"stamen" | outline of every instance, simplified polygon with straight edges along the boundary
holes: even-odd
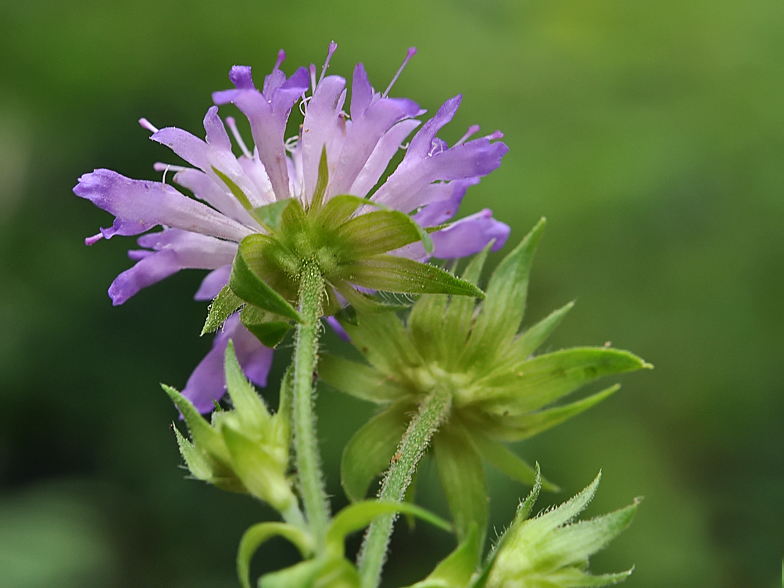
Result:
[[[306,116],[307,108],[307,103],[311,100],[312,96],[303,96],[299,104],[299,109],[304,118],[305,114]]]
[[[145,118],[141,118],[138,122],[144,128],[154,133],[158,132],[159,129],[157,128],[153,125]]]
[[[412,57],[416,54],[417,50],[415,46],[408,49],[406,57],[404,61],[393,78],[386,90],[383,92],[382,97],[386,98],[394,84]]]
[[[310,64],[309,69],[311,85],[311,92],[314,93],[317,85],[316,76],[316,67],[314,64]]]
[[[225,120],[236,142],[240,148],[242,152],[247,158],[252,159],[252,155],[248,149],[237,128],[236,121],[234,117],[227,116]]]
[[[480,130],[480,125],[471,125],[468,129],[465,135],[454,144],[454,146],[458,146],[462,144],[469,139],[469,138]]]
[[[102,232],[87,238],[85,238],[85,245],[90,246],[94,244],[100,240],[104,238]]]
[[[285,140],[284,144],[284,148],[290,153],[296,150],[299,140],[298,136],[294,135]]]
[[[274,66],[273,71],[277,71],[280,67],[280,66],[285,59],[287,54],[285,52],[282,48],[278,53],[277,59]]]
[[[499,129],[491,134],[486,136],[489,140],[495,140],[503,138],[504,136],[503,131],[502,133]]]
[[[154,170],[158,172],[166,172],[170,170],[177,172],[183,171],[190,168],[185,167],[176,165],[168,164],[160,162],[156,162],[153,166]]]
[[[328,50],[328,54],[320,75],[319,84],[324,78],[332,56],[336,50],[338,46],[334,41],[331,41]]]

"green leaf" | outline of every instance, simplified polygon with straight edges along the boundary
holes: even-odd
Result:
[[[549,336],[560,323],[566,315],[574,306],[574,302],[571,302],[554,311],[544,319],[520,334],[511,347],[509,356],[513,357],[519,361],[523,361],[529,357]]]
[[[382,372],[396,378],[406,369],[422,365],[423,360],[411,343],[407,333],[398,317],[393,313],[377,313],[361,316],[361,326],[353,325],[347,321],[341,323],[351,339],[354,345],[372,365]]]
[[[236,410],[237,417],[244,426],[255,432],[266,432],[270,425],[270,415],[264,402],[255,389],[245,377],[236,357],[233,341],[230,340],[226,348],[224,366],[228,393]]]
[[[190,433],[195,445],[205,452],[214,453],[228,463],[229,461],[229,456],[219,433],[213,429],[188,399],[187,399],[175,389],[162,383],[163,389],[180,411],[189,429]]]
[[[413,404],[407,399],[395,403],[369,421],[355,433],[344,449],[341,461],[341,481],[347,497],[354,503],[363,500],[370,484],[376,476],[388,468],[407,426],[408,416]]]
[[[552,586],[579,586],[582,588],[598,588],[617,584],[624,581],[631,575],[633,568],[624,572],[594,576],[573,567],[571,567],[548,574],[547,578],[552,581]]]
[[[449,426],[439,431],[434,437],[433,445],[439,476],[455,526],[459,541],[463,541],[467,538],[472,524],[476,525],[479,532],[479,551],[481,551],[484,541],[488,519],[488,497],[484,471],[481,458],[470,442],[466,431],[453,420]]]
[[[444,295],[422,295],[412,308],[408,318],[407,324],[411,339],[426,362],[443,356],[448,346],[454,345],[455,341],[445,341],[443,334],[448,297]]]
[[[601,471],[590,485],[566,502],[528,522],[527,533],[536,536],[542,536],[563,525],[569,523],[585,510],[595,494],[601,479]],[[529,514],[522,509],[518,509],[513,525],[521,523]]]
[[[187,439],[181,434],[177,427],[172,424],[172,428],[175,434],[180,452],[191,474],[197,479],[209,482],[213,477],[213,471],[209,462],[201,452]]]
[[[259,221],[262,226],[270,232],[275,233],[279,231],[281,227],[281,223],[284,213],[288,207],[295,200],[291,199],[285,199],[253,209],[254,217]]]
[[[475,448],[483,459],[511,478],[524,484],[534,486],[538,472],[503,444],[486,436],[479,430],[475,428],[467,428]],[[556,492],[560,490],[557,486],[545,480],[542,484],[546,490]]]
[[[452,526],[446,521],[424,509],[411,504],[372,500],[368,500],[349,505],[336,514],[327,532],[325,541],[327,551],[334,557],[344,557],[344,541],[346,536],[365,527],[377,517],[384,514],[397,513],[410,514],[424,520],[437,527],[448,532],[452,532]]]
[[[349,254],[352,259],[366,258],[397,249],[420,240],[425,244],[426,250],[432,251],[432,242],[428,234],[408,215],[399,211],[391,210],[380,210],[358,215],[340,225],[336,233],[336,240]]]
[[[318,173],[317,180],[310,206],[309,213],[311,215],[321,210],[329,180],[329,173],[326,147],[326,143],[323,147],[319,162]]]
[[[542,355],[521,363],[504,375],[484,378],[477,381],[477,387],[485,387],[481,397],[477,396],[477,400],[484,409],[497,414],[514,416],[535,410],[552,402],[590,382],[607,375],[616,374],[651,367],[638,357],[628,352],[609,348],[573,348]]]
[[[304,561],[282,570],[266,574],[259,580],[259,588],[312,588],[315,584],[318,575],[323,565],[323,560],[317,559]]]
[[[274,320],[283,318],[258,308],[249,304],[243,310],[241,316],[241,322],[262,344],[268,347],[273,348],[279,344],[292,327],[290,321]]]
[[[408,588],[465,588],[469,583],[478,563],[479,548],[477,527],[474,523],[470,528],[467,536],[453,552],[438,564],[432,573],[425,579]]]
[[[308,557],[313,551],[313,541],[311,537],[300,529],[291,525],[277,522],[267,522],[254,525],[245,532],[240,542],[237,558],[237,571],[240,582],[243,588],[250,588],[250,562],[253,555],[261,544],[275,536],[281,536],[287,539],[298,548],[303,557]]]
[[[353,213],[362,206],[370,206],[379,208],[387,211],[387,207],[364,198],[352,195],[338,195],[331,198],[318,213],[316,217],[315,224],[321,227],[335,227],[343,223],[350,218]]]
[[[246,256],[251,248],[257,245],[258,237],[265,237],[262,235],[250,235],[241,241],[233,266],[229,285],[236,295],[248,302],[264,310],[301,322],[301,317],[289,302],[267,284],[255,273],[251,269],[246,260]]]
[[[493,429],[493,433],[506,441],[519,441],[532,437],[567,420],[581,413],[600,402],[620,389],[620,385],[616,384],[602,391],[575,402],[549,409],[515,416],[498,416],[498,427]]]
[[[390,377],[369,366],[361,364],[330,354],[325,354],[320,357],[318,368],[318,376],[325,382],[340,391],[361,399],[377,403],[386,403],[408,395],[409,391]]]
[[[363,293],[358,291],[350,284],[344,281],[336,282],[335,287],[351,306],[361,313],[370,314],[382,312],[395,312],[408,309],[409,305],[389,303],[381,300],[376,296]],[[357,320],[354,324],[358,324]]]
[[[241,306],[246,302],[240,298],[226,285],[221,290],[212,303],[209,308],[208,315],[200,335],[213,332],[220,328],[228,318],[232,314]]]
[[[389,255],[378,255],[373,257],[342,265],[336,271],[339,277],[358,286],[378,290],[403,293],[422,294],[428,293],[462,295],[481,298],[485,296],[476,286],[458,278],[447,272],[429,264],[424,264],[405,258]]]
[[[226,174],[223,173],[214,166],[211,166],[213,171],[224,183],[241,204],[247,211],[252,212],[253,208],[248,198],[235,182],[229,178]]]
[[[505,257],[493,273],[487,287],[487,296],[477,317],[467,346],[462,356],[462,363],[469,365],[486,362],[500,350],[504,350],[514,337],[523,317],[526,303],[529,272],[534,252],[543,232],[545,222],[543,218],[515,249]]]

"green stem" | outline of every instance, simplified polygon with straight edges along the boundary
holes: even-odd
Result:
[[[323,542],[330,514],[322,477],[315,423],[313,413],[313,374],[316,366],[318,338],[320,326],[321,302],[324,292],[324,281],[317,264],[314,260],[306,260],[301,269],[300,282],[300,314],[303,321],[297,325],[294,358],[293,406],[294,428],[294,439],[296,463],[306,515],[312,532],[318,544]]]
[[[420,406],[418,413],[412,420],[400,443],[397,453],[384,479],[378,498],[382,500],[401,502],[419,462],[429,445],[432,436],[449,414],[452,398],[451,393],[445,387],[437,386],[426,398]],[[378,516],[370,526],[365,536],[358,560],[362,588],[376,588],[380,581],[381,571],[386,559],[387,549],[397,514]]]

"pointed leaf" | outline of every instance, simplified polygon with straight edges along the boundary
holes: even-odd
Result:
[[[536,535],[537,534],[543,537],[548,533],[557,528],[570,522],[586,509],[595,494],[601,479],[601,473],[600,471],[591,484],[579,493],[566,502],[543,514],[534,519],[530,519],[527,524],[526,530],[526,534]],[[522,512],[518,511],[514,524],[522,521]],[[532,528],[537,527],[535,531]]]
[[[285,569],[263,575],[258,584],[259,588],[312,588],[315,584],[318,575],[324,562],[319,559],[313,559],[304,561]]]
[[[341,323],[350,337],[354,345],[375,368],[395,378],[401,374],[404,369],[421,365],[423,361],[412,344],[401,322],[394,313],[376,313],[361,316],[361,325],[354,325],[346,321]]]
[[[405,293],[420,294],[428,293],[462,295],[481,298],[485,296],[476,286],[432,265],[424,264],[405,258],[388,255],[379,255],[340,266],[337,271],[339,277],[355,285],[376,290]]]
[[[177,407],[182,415],[189,429],[191,436],[194,441],[195,445],[204,451],[212,451],[221,454],[228,462],[228,454],[225,450],[221,451],[223,445],[220,434],[211,427],[189,400],[184,397],[175,389],[162,383],[163,389]]]
[[[581,588],[597,588],[614,585],[622,582],[630,576],[634,568],[623,572],[611,574],[604,574],[596,576],[586,573],[574,567],[570,567],[553,573],[548,575],[548,579],[552,580],[554,586],[578,586]]]
[[[253,208],[248,198],[237,184],[214,166],[212,166],[213,172],[220,178],[243,207],[248,211],[252,211]]]
[[[329,172],[326,148],[326,143],[323,147],[319,162],[317,180],[309,211],[311,215],[316,212],[321,211],[327,186],[329,182]]]
[[[316,217],[315,224],[320,227],[335,227],[345,222],[360,208],[364,206],[371,206],[385,210],[389,210],[386,206],[371,201],[361,197],[352,195],[338,195],[333,197],[325,204]]]
[[[245,377],[236,357],[233,341],[230,340],[226,349],[224,367],[228,393],[236,410],[237,415],[243,425],[254,431],[263,432],[270,427],[270,415],[265,403],[251,384]]]
[[[448,345],[454,345],[455,341],[444,341],[443,332],[445,325],[445,314],[447,306],[448,297],[444,295],[422,295],[411,310],[407,323],[411,339],[425,360],[432,360],[438,357],[443,357]]]
[[[520,503],[516,512],[515,521],[521,521],[527,519],[532,511],[543,485],[543,481],[539,464],[536,462],[535,471],[535,480],[532,489],[524,501]]]
[[[537,474],[536,470],[501,443],[488,437],[478,430],[469,427],[470,437],[476,449],[482,458],[508,476],[517,481],[527,485],[533,486],[536,480]],[[560,491],[558,487],[545,479],[542,483],[544,488],[549,491],[555,492]]]
[[[303,557],[308,557],[313,551],[313,539],[300,529],[291,525],[277,522],[267,522],[254,525],[244,533],[240,542],[237,558],[237,571],[240,582],[243,588],[250,588],[250,561],[259,546],[269,539],[275,536],[281,536],[287,539],[298,548]]]
[[[232,314],[246,302],[240,298],[227,285],[223,287],[210,306],[206,320],[200,335],[208,333],[214,332],[221,327],[231,314]]]
[[[425,579],[408,588],[466,588],[477,566],[479,552],[477,527],[474,523],[470,528],[467,536],[453,552],[438,564],[432,573]]]
[[[320,357],[318,368],[318,374],[321,380],[340,391],[361,399],[377,403],[386,403],[408,395],[409,391],[390,377],[369,366],[361,364],[330,354],[325,354]]]
[[[353,502],[363,500],[370,484],[376,476],[388,468],[407,426],[407,416],[412,407],[412,403],[406,399],[395,403],[383,412],[373,418],[355,433],[344,449],[341,462],[341,481],[347,497]]]
[[[253,209],[253,215],[259,221],[262,226],[270,232],[274,233],[279,231],[281,227],[282,218],[288,206],[295,201],[292,199],[285,199]]]
[[[571,302],[560,308],[554,311],[545,318],[521,334],[514,343],[511,348],[509,355],[517,359],[517,361],[522,361],[526,359],[544,342],[572,308],[575,302]]]
[[[499,425],[492,433],[506,441],[519,441],[532,437],[565,421],[581,413],[600,402],[620,389],[620,385],[616,384],[602,391],[575,402],[549,409],[515,416],[498,416]]]
[[[526,303],[529,271],[534,252],[543,232],[545,222],[543,218],[515,249],[505,257],[493,273],[487,287],[487,299],[483,302],[481,311],[477,317],[468,344],[462,357],[466,364],[482,362],[495,355],[497,350],[503,350],[512,340],[518,329],[524,313]]]
[[[484,386],[484,399],[476,397],[484,409],[497,414],[516,416],[540,408],[576,390],[582,386],[601,377],[651,367],[638,357],[628,352],[610,348],[573,348],[542,355],[521,363],[505,375],[483,378],[476,383],[480,386]]]
[[[210,481],[213,477],[213,470],[205,456],[188,440],[181,434],[177,427],[172,424],[172,428],[175,434],[180,452],[191,474],[197,479],[205,481]]]
[[[479,533],[479,551],[481,551],[484,541],[488,519],[488,497],[484,471],[481,458],[468,439],[464,428],[456,426],[454,418],[449,427],[444,428],[435,435],[433,443],[439,476],[454,522],[459,541],[466,539],[472,524],[477,526]]]
[[[408,309],[409,305],[389,303],[381,300],[376,296],[363,293],[358,291],[350,284],[344,281],[340,281],[335,284],[336,288],[351,306],[361,313],[368,314],[383,312],[395,312]]]
[[[336,514],[327,532],[325,541],[328,552],[334,557],[344,557],[344,541],[346,536],[363,528],[371,523],[376,517],[386,514],[397,513],[412,514],[439,528],[448,532],[452,531],[452,526],[446,521],[424,509],[411,504],[373,500],[369,500],[349,505]]]
[[[240,318],[242,323],[261,343],[267,347],[273,348],[279,344],[288,332],[292,328],[292,324],[286,320],[279,320],[283,317],[270,313],[252,305],[248,304],[243,310]]]
[[[399,211],[391,210],[380,210],[358,215],[339,226],[336,233],[336,239],[350,254],[351,258],[365,258],[397,249],[420,240],[432,251],[432,241],[425,231],[408,215]]]
[[[265,237],[261,235],[251,235],[241,241],[233,266],[230,281],[230,285],[235,294],[244,300],[264,310],[301,322],[301,317],[289,302],[269,286],[257,275],[253,272],[246,261],[245,257],[249,249],[255,245],[257,240],[253,237]]]

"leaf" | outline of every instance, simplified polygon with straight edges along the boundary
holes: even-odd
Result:
[[[488,519],[488,497],[484,471],[481,458],[468,439],[467,432],[453,420],[448,428],[444,428],[435,435],[433,444],[439,477],[451,512],[458,538],[461,542],[466,539],[472,524],[476,525],[479,532],[478,547],[481,552],[484,541]]]
[[[187,468],[195,478],[209,482],[213,477],[213,471],[211,466],[203,454],[187,439],[181,434],[177,427],[172,424],[172,428],[175,434],[180,452],[186,463]]]
[[[411,514],[447,532],[452,532],[452,526],[446,521],[424,509],[411,504],[373,500],[367,500],[349,505],[336,514],[327,532],[325,540],[327,552],[333,557],[343,557],[345,548],[344,541],[346,536],[363,528],[372,522],[376,517],[386,514],[397,513]]]
[[[318,575],[323,565],[323,560],[317,559],[304,561],[279,571],[269,573],[262,576],[258,584],[259,588],[312,588],[315,584]]]
[[[575,402],[549,409],[515,416],[498,416],[498,428],[493,430],[493,434],[498,436],[507,441],[519,441],[532,437],[577,415],[600,402],[620,389],[620,385],[616,384],[602,391]]]
[[[247,211],[251,212],[253,208],[248,198],[235,182],[229,178],[226,174],[223,173],[214,166],[211,166],[213,171],[224,183],[243,207]]]
[[[470,438],[479,454],[489,463],[508,476],[517,481],[527,485],[533,486],[536,482],[537,474],[536,470],[519,457],[503,444],[485,435],[479,430],[475,428],[466,428],[470,433]],[[557,486],[545,480],[542,484],[546,490],[554,492],[560,491]]]
[[[477,527],[474,523],[470,528],[467,536],[451,554],[441,561],[429,576],[423,580],[408,588],[466,588],[477,566],[479,552]]]
[[[384,312],[395,312],[408,309],[409,305],[399,304],[391,304],[383,301],[374,296],[357,291],[352,285],[344,281],[335,283],[335,287],[351,306],[361,313],[370,314]]]
[[[567,349],[539,356],[519,364],[505,375],[479,379],[476,383],[478,388],[484,387],[482,394],[475,397],[484,410],[498,414],[516,416],[535,410],[556,400],[601,377],[651,367],[638,357],[628,352],[610,348],[588,348]]]
[[[175,389],[162,383],[163,389],[177,407],[182,415],[189,429],[190,433],[195,445],[205,452],[211,452],[217,454],[227,463],[229,462],[229,456],[218,432],[214,430],[193,405],[193,404]]]
[[[229,285],[236,295],[248,302],[264,310],[301,322],[301,317],[289,302],[269,286],[251,270],[245,258],[249,248],[253,247],[256,243],[254,237],[264,237],[261,235],[250,235],[241,242],[233,265]]]
[[[288,207],[295,200],[291,199],[284,199],[259,207],[253,209],[253,215],[265,229],[272,233],[276,233],[280,230],[282,220],[284,213]]]
[[[316,225],[323,228],[335,227],[343,223],[350,218],[353,213],[362,206],[371,206],[385,210],[389,209],[385,206],[358,196],[350,195],[338,195],[331,198],[318,213],[315,220]]]
[[[270,415],[264,402],[255,389],[246,378],[236,357],[233,341],[230,340],[226,348],[224,366],[228,393],[236,410],[237,415],[241,423],[254,431],[266,432],[270,425]]]
[[[425,231],[408,215],[399,211],[391,210],[378,210],[359,215],[347,221],[339,226],[336,232],[335,239],[345,250],[350,252],[351,258],[365,258],[397,249],[420,240],[432,251],[432,241]]]
[[[400,375],[405,369],[422,365],[423,360],[411,343],[407,333],[398,317],[393,313],[377,313],[361,316],[361,326],[354,325],[347,321],[341,323],[351,339],[354,345],[375,368],[395,378]]]
[[[313,551],[313,539],[301,529],[288,524],[276,522],[266,522],[253,525],[243,535],[239,547],[237,557],[237,571],[240,582],[243,588],[250,588],[250,562],[253,555],[261,544],[275,536],[281,536],[287,539],[298,548],[303,557],[308,557]]]
[[[571,302],[556,310],[539,322],[522,333],[513,344],[510,349],[509,356],[514,358],[518,361],[523,361],[529,357],[549,336],[560,323],[566,315],[574,306],[574,302]]]
[[[545,222],[543,218],[514,250],[506,256],[493,273],[487,287],[487,296],[476,319],[468,344],[462,356],[462,362],[466,365],[487,362],[489,358],[494,356],[499,349],[503,350],[511,342],[519,327],[523,317],[526,303],[529,271],[534,252],[543,232]]]
[[[318,368],[319,378],[333,387],[342,392],[363,400],[378,403],[386,403],[400,398],[409,394],[408,390],[390,377],[369,366],[329,354],[325,354],[320,357]]]
[[[361,287],[392,292],[419,294],[429,293],[463,295],[481,298],[485,296],[476,286],[432,265],[424,264],[405,258],[389,255],[377,255],[372,258],[364,259],[342,265],[335,271],[339,277],[351,283]]]
[[[323,204],[324,198],[329,181],[329,173],[326,147],[326,143],[322,148],[322,151],[319,162],[317,180],[309,210],[309,214],[312,214],[321,210]]]
[[[206,320],[200,335],[213,332],[220,328],[228,318],[232,314],[241,306],[246,302],[240,298],[227,285],[223,287],[210,306]]]
[[[292,325],[289,321],[275,320],[275,318],[283,318],[251,305],[246,305],[241,314],[241,322],[262,344],[268,347],[273,348],[279,344],[292,327]]]
[[[408,318],[407,324],[410,337],[422,357],[427,361],[443,356],[448,346],[454,345],[455,341],[444,341],[443,332],[445,325],[445,315],[448,299],[447,295],[422,295],[412,308]]]
[[[408,414],[412,408],[412,404],[408,399],[395,403],[369,421],[355,433],[344,449],[341,461],[341,482],[348,498],[354,503],[364,499],[369,485],[375,477],[388,468],[407,426]]]

